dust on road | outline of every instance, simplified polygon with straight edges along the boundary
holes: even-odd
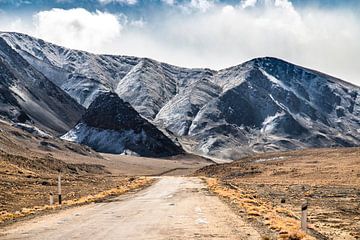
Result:
[[[179,177],[161,177],[154,185],[140,192],[113,199],[108,202],[89,205],[65,210],[57,214],[39,217],[25,222],[21,222],[0,231],[0,239],[84,239],[146,239],[230,239],[262,239],[256,230],[249,226],[226,205],[214,195],[209,194],[204,184],[199,178]]]

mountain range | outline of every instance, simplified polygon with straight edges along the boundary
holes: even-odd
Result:
[[[360,145],[360,88],[337,78],[272,57],[257,58],[233,67],[221,70],[182,68],[150,59],[125,56],[97,55],[82,51],[67,49],[24,34],[0,32],[0,115],[11,121],[33,124],[54,134],[63,135],[63,139],[89,145],[98,151],[135,154],[143,156],[165,156],[174,155],[185,151],[216,159],[236,159],[256,152],[277,151],[306,148],[342,146],[347,147]]]

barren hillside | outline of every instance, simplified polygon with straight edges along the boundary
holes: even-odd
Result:
[[[299,227],[300,206],[306,199],[309,203],[309,219],[313,235],[321,239],[360,239],[360,153],[360,148],[348,148],[346,149],[318,149],[278,153],[266,153],[243,159],[228,164],[208,166],[198,171],[196,174],[214,178],[224,192],[217,192],[229,200],[229,194],[235,199],[243,194],[248,195],[239,200],[240,205],[235,204],[237,210],[244,211],[245,215],[251,218],[254,223],[269,229],[269,234],[276,236],[283,231],[288,231],[290,226],[275,223],[277,219],[287,219],[288,222],[295,221],[295,227]],[[244,204],[247,198],[248,202]]]

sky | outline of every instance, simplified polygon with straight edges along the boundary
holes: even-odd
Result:
[[[0,31],[13,31],[25,33],[65,47],[99,53],[147,57],[183,67],[201,67],[220,69],[236,65],[254,58],[267,56],[278,57],[296,64],[321,71],[360,86],[360,18],[360,0],[354,0],[155,0],[0,0]]]

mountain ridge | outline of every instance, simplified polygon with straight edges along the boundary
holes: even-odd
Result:
[[[107,55],[96,55],[81,51],[71,50],[27,36],[20,34],[1,33],[0,36],[8,42],[38,70],[50,79],[79,103],[87,107],[100,95],[105,92],[114,92],[121,98],[128,103],[143,117],[155,125],[172,139],[177,141],[187,150],[197,154],[216,158],[235,159],[255,152],[284,150],[313,147],[346,146],[356,146],[360,144],[359,134],[360,116],[360,88],[337,78],[272,57],[255,58],[244,63],[217,71],[205,68],[182,68],[147,58]],[[44,54],[47,59],[58,59],[55,65],[45,63],[40,59]]]
[[[182,154],[183,150],[169,139],[159,130],[153,125],[143,118],[133,109],[129,103],[125,102],[114,93],[108,92],[100,95],[93,101],[78,124],[71,130],[62,137],[62,139],[87,145],[100,152],[134,154],[149,157],[164,157],[173,155]]]
[[[73,124],[77,122],[81,115],[84,109],[52,82],[35,69],[9,46],[4,40],[0,38],[0,47],[1,85],[3,96],[1,101],[5,105],[0,108],[9,113],[2,115],[11,120],[15,120],[22,122],[31,121],[56,133],[62,133],[69,130]],[[22,116],[23,119],[17,119],[17,115]]]

